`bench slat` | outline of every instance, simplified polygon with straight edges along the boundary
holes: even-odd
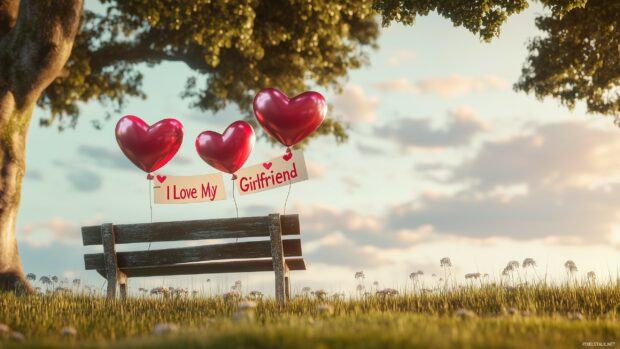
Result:
[[[273,264],[272,259],[261,259],[258,260],[197,263],[178,265],[172,265],[152,267],[131,268],[121,269],[128,277],[141,277],[158,276],[181,275],[204,274],[226,273],[249,272],[273,271]],[[307,270],[303,258],[288,258],[285,262],[290,270]],[[106,272],[103,270],[97,270],[101,274]]]
[[[230,238],[263,237],[269,237],[268,216],[260,216],[256,217],[250,217],[219,219],[183,221],[149,223],[141,224],[123,224],[115,226],[115,244],[194,240]],[[299,218],[298,214],[281,215],[282,235],[300,235]],[[102,243],[99,225],[82,227],[83,246],[92,245],[101,245]]]
[[[118,269],[129,268],[157,266],[227,259],[251,259],[271,257],[271,245],[270,241],[252,241],[248,242],[231,243],[214,245],[206,245],[189,247],[164,249],[145,251],[117,252]],[[95,254],[84,254],[85,270],[100,269],[105,269],[104,253],[97,253]],[[301,243],[299,239],[283,240],[284,254],[287,257],[302,256]]]

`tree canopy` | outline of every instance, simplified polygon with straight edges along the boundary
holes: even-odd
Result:
[[[290,94],[296,94],[313,86],[337,88],[349,70],[360,67],[367,59],[367,50],[376,46],[379,28],[374,18],[370,1],[348,0],[344,1],[313,0],[304,2],[243,0],[237,1],[178,1],[172,7],[169,0],[154,0],[147,3],[137,0],[101,0],[107,10],[103,14],[84,10],[82,28],[64,72],[44,93],[38,105],[49,108],[51,117],[42,121],[45,125],[59,120],[61,127],[74,125],[79,115],[79,103],[95,100],[112,106],[114,111],[119,111],[130,97],[143,97],[141,64],[153,66],[165,61],[183,62],[198,74],[188,77],[183,96],[191,100],[192,105],[202,110],[219,111],[231,102],[237,104],[241,110],[249,113],[253,96],[261,87],[276,86]],[[318,133],[334,134],[339,141],[346,136],[342,125],[333,119],[327,119]]]
[[[366,62],[369,49],[374,48],[379,34],[378,14],[386,27],[395,21],[412,26],[416,18],[434,12],[478,35],[482,41],[490,41],[500,34],[501,25],[511,16],[528,8],[528,0],[372,0],[355,1],[311,0],[301,3],[285,0],[263,1],[256,0],[171,2],[164,0],[154,0],[147,3],[137,0],[101,0],[106,13],[85,10],[82,17],[82,27],[69,60],[62,74],[44,92],[38,103],[50,111],[50,117],[42,120],[44,126],[58,120],[60,127],[74,126],[79,115],[79,103],[97,100],[118,113],[130,97],[144,97],[141,65],[153,66],[165,61],[183,62],[196,73],[188,77],[182,96],[189,99],[194,107],[207,111],[217,111],[234,102],[250,119],[251,98],[259,89],[266,86],[276,86],[292,95],[313,87],[338,88],[350,69],[358,68]],[[514,89],[533,93],[539,98],[553,96],[572,109],[578,101],[585,101],[589,112],[611,115],[620,115],[618,88],[620,76],[619,51],[620,3],[601,0],[541,0],[546,12],[536,18],[536,26],[544,33],[529,42],[529,54]],[[340,142],[347,137],[344,128],[336,119],[328,118],[318,134],[334,134]]]
[[[539,98],[550,96],[558,99],[571,109],[580,101],[585,102],[588,112],[616,116],[620,115],[620,2],[600,0],[562,1],[549,1],[552,10],[552,14],[537,17],[536,26],[545,34],[531,40],[528,46],[529,52],[520,80],[515,85],[515,89],[533,93]]]

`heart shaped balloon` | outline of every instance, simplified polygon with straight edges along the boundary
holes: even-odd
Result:
[[[240,120],[234,122],[226,128],[222,134],[212,131],[203,131],[196,139],[196,149],[200,157],[211,166],[221,171],[233,174],[246,162],[253,148],[255,141],[255,134],[253,128],[249,123]]]
[[[266,88],[258,92],[254,99],[253,106],[256,118],[266,132],[285,146],[292,146],[302,141],[316,130],[320,126],[324,119],[327,111],[327,104],[324,98],[320,93],[311,91],[305,92],[291,99],[278,89],[272,88]]]
[[[116,125],[115,133],[118,144],[122,151],[129,160],[142,170],[148,173],[158,170],[172,159],[179,149],[182,143],[184,132],[181,122],[175,119],[164,119],[150,126],[137,116],[132,115],[128,115],[121,118]]]

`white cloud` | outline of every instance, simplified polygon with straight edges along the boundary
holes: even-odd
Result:
[[[80,240],[80,231],[78,225],[59,217],[54,217],[48,220],[35,223],[28,223],[23,226],[21,230],[22,235],[21,236],[23,242],[35,247],[43,247],[48,246],[55,242],[59,242],[63,244],[77,244]]]
[[[408,50],[396,50],[389,55],[388,60],[387,59],[389,65],[396,66],[413,61],[416,58],[416,54],[412,51]]]
[[[383,92],[388,93],[400,92],[413,95],[426,94],[433,94],[445,98],[460,97],[468,94],[472,92],[481,92],[495,90],[503,90],[508,87],[508,83],[504,80],[494,75],[487,75],[472,77],[468,77],[456,74],[448,77],[428,79],[418,81],[414,83],[405,78],[401,78],[392,80],[385,81],[374,84],[376,88]]]
[[[361,121],[368,122],[373,122],[376,118],[376,111],[379,101],[378,97],[371,97],[366,95],[362,87],[358,85],[350,84],[345,86],[342,93],[334,98],[334,107],[336,113],[342,115],[346,121],[353,122],[357,122]]]
[[[419,88],[413,84],[406,78],[400,78],[398,79],[390,80],[377,83],[373,84],[376,88],[383,92],[388,93],[400,92],[415,95],[419,94],[420,92]]]
[[[58,243],[65,245],[76,245],[82,243],[80,224],[71,222],[61,217],[52,217],[50,219],[38,222],[24,224],[21,229],[21,235],[17,237],[23,242],[33,247],[47,247],[53,244]],[[84,221],[83,220],[82,225],[92,225],[101,224],[102,220],[102,215],[97,215]]]
[[[317,162],[311,161],[307,161],[307,164],[308,176],[313,179],[318,179],[323,177],[326,171],[324,166]]]
[[[392,141],[400,146],[409,148],[438,149],[446,147],[452,147],[465,145],[469,143],[474,136],[488,128],[487,123],[478,116],[472,108],[466,106],[453,109],[448,111],[448,125],[442,129],[438,129],[433,127],[430,119],[421,119],[401,118],[391,122],[385,126],[375,128],[375,134],[381,138],[388,139]]]
[[[396,207],[390,220],[392,229],[407,229],[424,225],[433,226],[435,233],[480,238],[499,236],[517,239],[546,239],[552,243],[571,244],[578,242],[584,244],[613,243],[618,237],[617,228],[620,222],[620,160],[614,155],[620,153],[620,140],[615,132],[592,128],[582,123],[570,122],[540,125],[529,133],[484,143],[476,155],[449,169],[448,180],[452,183],[466,183],[467,187],[453,195],[424,195],[418,200]]]

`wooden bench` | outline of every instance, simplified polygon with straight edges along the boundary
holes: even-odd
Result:
[[[306,270],[302,254],[300,238],[282,239],[283,236],[300,235],[299,215],[287,215],[271,214],[267,216],[237,218],[119,225],[108,224],[82,227],[83,245],[103,245],[103,253],[84,254],[85,270],[95,270],[107,280],[107,298],[115,298],[118,283],[122,299],[127,297],[127,278],[134,277],[268,271],[275,271],[275,290],[276,300],[281,303],[290,297],[289,270]],[[116,244],[163,242],[211,239],[232,239],[252,238],[252,241],[244,241],[176,248],[122,252],[115,252]]]

